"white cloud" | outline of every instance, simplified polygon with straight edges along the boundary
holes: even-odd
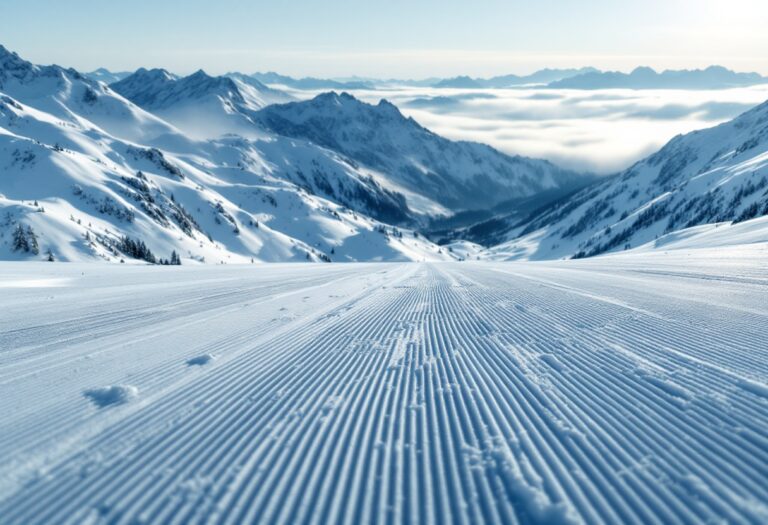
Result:
[[[709,91],[665,90],[610,90],[590,91],[545,89],[461,90],[404,88],[385,91],[359,91],[354,94],[365,101],[374,102],[386,98],[399,106],[404,114],[412,117],[426,127],[448,138],[484,142],[508,153],[549,159],[563,166],[602,173],[609,173],[623,169],[659,148],[675,135],[711,126],[734,117],[747,109],[768,99],[768,84],[749,88]]]

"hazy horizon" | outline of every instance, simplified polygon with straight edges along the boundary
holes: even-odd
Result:
[[[293,76],[408,78],[526,74],[545,67],[562,68],[590,66],[605,70],[629,71],[640,65],[660,70],[704,68],[715,63],[737,71],[754,71],[768,76],[768,61],[760,50],[768,49],[768,35],[763,31],[768,21],[768,12],[755,0],[735,0],[726,4],[712,0],[697,2],[694,9],[684,0],[615,2],[597,0],[586,10],[580,1],[560,0],[538,5],[518,1],[486,0],[469,5],[455,0],[426,0],[415,5],[404,1],[372,2],[298,0],[292,4],[256,2],[244,5],[234,0],[221,0],[214,9],[201,0],[161,2],[135,1],[127,8],[122,4],[76,0],[64,3],[48,0],[32,0],[6,5],[0,25],[4,45],[37,64],[55,63],[88,72],[103,66],[112,71],[131,71],[141,67],[162,67],[183,75],[201,68],[210,73],[274,71]]]

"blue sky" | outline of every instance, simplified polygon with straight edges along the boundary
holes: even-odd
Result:
[[[275,70],[292,75],[406,77],[445,76],[463,74],[483,76],[513,72],[524,73],[540,68],[591,65],[607,69],[629,70],[640,64],[661,68],[701,67],[716,63],[740,70],[754,70],[768,75],[768,6],[760,0],[623,0],[556,0],[535,2],[508,0],[383,0],[201,1],[134,0],[129,2],[82,0],[3,0],[0,9],[0,43],[37,63],[57,63],[88,71],[102,65],[114,70],[131,70],[140,66],[165,67],[177,73],[188,73],[201,67],[210,72]]]

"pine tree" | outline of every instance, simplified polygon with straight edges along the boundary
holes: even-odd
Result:
[[[27,226],[26,235],[27,239],[27,243],[29,247],[28,251],[36,255],[40,254],[39,253],[39,247],[36,234],[34,232],[31,226]]]
[[[45,259],[49,262],[55,262],[54,254],[53,253],[50,248],[47,251],[47,259]]]
[[[158,262],[155,256],[142,240],[135,240],[128,237],[124,236],[118,245],[118,248],[127,255],[137,259],[141,259],[152,264],[156,264]]]
[[[18,251],[29,252],[30,248],[28,243],[26,234],[22,225],[17,223],[17,227],[14,229],[13,236],[13,250]]]

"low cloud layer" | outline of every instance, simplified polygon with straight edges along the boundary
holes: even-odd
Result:
[[[618,171],[658,149],[677,134],[712,126],[730,119],[768,99],[768,85],[754,87],[713,91],[659,90],[607,90],[597,91],[534,89],[468,90],[409,88],[354,92],[355,96],[372,103],[385,97],[427,128],[452,139],[485,142],[507,153],[548,159],[563,166],[605,174]]]

